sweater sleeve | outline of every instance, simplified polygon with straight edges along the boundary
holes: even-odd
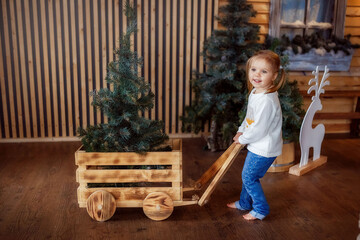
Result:
[[[271,115],[275,114],[275,112],[273,108],[273,105],[271,101],[267,100],[268,101],[261,101],[261,102],[257,104],[256,108],[254,110],[254,122],[250,125],[248,127],[239,138],[239,142],[242,144],[249,144],[257,141],[261,139],[267,135],[269,130],[269,127],[272,121],[270,120],[274,117]]]
[[[246,122],[245,118],[242,123],[238,129],[237,133],[238,132],[244,132],[245,130]]]

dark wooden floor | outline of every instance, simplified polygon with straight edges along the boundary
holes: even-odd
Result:
[[[215,190],[209,203],[203,207],[195,205],[175,208],[169,219],[161,222],[152,221],[144,215],[141,208],[127,209],[118,209],[112,219],[103,223],[93,221],[88,215],[85,209],[78,207],[76,195],[77,184],[75,178],[74,153],[81,143],[34,143],[0,144],[0,239],[182,239],[309,239],[355,239],[360,233],[359,225],[360,201],[360,139],[328,139],[324,141],[322,154],[328,156],[328,162],[319,168],[301,177],[292,176],[287,173],[267,173],[261,181],[271,209],[270,215],[262,221],[246,222],[242,217],[243,212],[225,207],[227,202],[237,200],[241,189],[241,173],[245,152],[243,151]],[[185,185],[192,179],[196,180],[218,157],[220,153],[203,152],[202,147],[203,143],[201,139],[183,139],[183,160]]]

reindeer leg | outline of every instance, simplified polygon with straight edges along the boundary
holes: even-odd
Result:
[[[314,140],[315,140],[313,145],[314,151],[313,156],[313,160],[319,159],[320,157],[321,146],[324,136],[325,132],[325,128],[323,124],[319,124],[314,130],[315,136]]]

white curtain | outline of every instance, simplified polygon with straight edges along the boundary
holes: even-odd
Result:
[[[306,4],[306,0],[282,0],[281,19],[283,23],[304,23],[305,18]],[[332,23],[333,14],[334,10],[334,0],[310,0],[310,15],[308,20],[309,22],[313,21],[318,23],[322,23],[326,22],[328,23]]]

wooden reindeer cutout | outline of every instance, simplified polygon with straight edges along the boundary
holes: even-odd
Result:
[[[325,134],[325,128],[323,124],[319,124],[314,128],[312,128],[312,124],[314,116],[317,111],[322,110],[322,106],[320,98],[320,94],[325,92],[323,88],[331,83],[326,79],[330,76],[329,69],[325,66],[324,74],[319,85],[319,66],[317,66],[315,71],[311,72],[315,77],[310,80],[308,84],[310,85],[316,83],[310,87],[307,92],[309,95],[313,90],[316,94],[312,97],[312,101],[304,117],[300,131],[300,139],[299,137],[301,151],[301,155],[300,164],[294,166],[288,171],[291,173],[299,176],[326,162],[326,157],[320,156],[321,149],[321,145]],[[313,148],[313,161],[309,165],[309,154],[310,148]]]

